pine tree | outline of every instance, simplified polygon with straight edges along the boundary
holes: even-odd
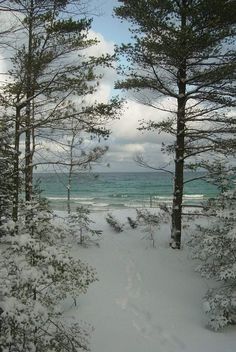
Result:
[[[10,127],[8,123],[6,123],[6,117],[2,116],[0,120],[0,132],[1,136],[0,145],[0,171],[1,169],[0,178],[0,226],[8,220],[11,216],[13,205],[13,163],[14,155],[13,150],[11,146],[11,140]]]
[[[137,97],[141,102],[154,108],[169,113],[168,118],[160,122],[151,121],[146,124],[142,124],[141,128],[166,132],[174,136],[174,144],[166,147],[167,152],[174,153],[175,170],[174,175],[174,188],[172,214],[172,248],[180,248],[181,240],[182,216],[182,204],[184,184],[184,167],[186,163],[186,159],[212,151],[217,152],[230,152],[235,149],[235,118],[224,108],[235,106],[235,48],[234,50],[236,12],[235,1],[217,0],[210,1],[200,0],[161,0],[120,0],[121,6],[115,8],[115,14],[123,20],[129,21],[131,25],[132,41],[128,44],[124,44],[117,49],[117,54],[126,57],[125,65],[120,67],[120,73],[124,74],[124,79],[116,83],[116,87],[120,89],[146,93]],[[165,98],[169,98],[174,108],[162,104]]]
[[[116,99],[109,104],[96,103],[88,105],[84,103],[85,97],[95,92],[98,86],[98,82],[101,76],[95,72],[97,68],[110,65],[112,58],[108,55],[103,55],[99,57],[86,57],[86,49],[99,43],[96,39],[89,39],[88,35],[92,20],[83,15],[84,11],[83,4],[74,0],[60,1],[47,1],[39,2],[34,0],[11,1],[8,6],[13,13],[21,14],[15,17],[20,21],[18,31],[14,34],[20,45],[11,50],[12,58],[12,66],[9,72],[10,82],[6,87],[4,94],[5,104],[11,111],[9,118],[14,118],[15,126],[15,160],[14,165],[15,185],[15,198],[14,219],[17,220],[19,185],[17,179],[22,168],[25,176],[25,187],[24,191],[26,201],[32,200],[33,178],[33,170],[37,163],[36,158],[39,148],[43,156],[39,163],[50,163],[50,160],[43,160],[46,154],[42,152],[43,139],[47,140],[50,138],[55,141],[57,137],[55,130],[65,134],[69,133],[68,125],[64,122],[72,117],[80,121],[84,129],[92,131],[103,131],[105,122],[112,117],[115,109],[119,104]],[[25,149],[20,159],[20,142],[24,142]],[[23,168],[19,165],[24,163]]]
[[[211,199],[204,212],[205,216],[210,216],[211,221],[208,226],[198,226],[191,239],[189,244],[192,249],[193,258],[199,262],[197,269],[204,278],[217,280],[219,283],[216,288],[208,290],[204,298],[204,309],[209,318],[208,325],[215,330],[217,330],[229,324],[236,323],[236,266],[235,262],[236,248],[236,190],[227,191],[221,194],[215,199]]]
[[[118,233],[123,232],[124,228],[124,224],[121,224],[118,219],[117,219],[112,215],[114,214],[108,213],[107,212],[106,220],[109,225]]]
[[[204,176],[199,176],[207,182],[216,186],[220,194],[221,193],[222,194],[230,189],[234,188],[233,187],[234,176],[236,171],[236,167],[233,164],[233,160],[231,160],[231,162],[226,158],[213,158],[215,159],[203,161],[198,163],[194,163],[192,167],[195,171],[197,168],[201,168],[202,172],[204,169]]]
[[[62,352],[67,351],[75,352],[88,349],[89,331],[77,321],[64,319],[61,302],[70,296],[75,301],[79,295],[86,292],[90,284],[96,280],[95,270],[86,264],[70,255],[70,250],[66,243],[67,235],[61,227],[54,223],[52,215],[42,202],[36,200],[22,205],[17,223],[11,222],[3,224],[5,234],[1,242],[4,247],[1,257],[1,264],[0,275],[1,279],[0,290],[2,296],[1,301],[2,312],[0,316],[1,333],[0,338],[0,347],[7,352],[13,351],[26,352],[37,351],[41,352],[48,351]]]
[[[162,219],[162,215],[158,214],[154,214],[149,211],[145,209],[136,209],[137,215],[137,221],[144,229],[144,233],[145,231],[147,235],[144,237],[147,239],[152,243],[152,247],[155,248],[156,246],[156,233],[160,226]]]
[[[93,244],[98,245],[98,242],[100,238],[100,236],[102,232],[101,230],[95,230],[92,225],[94,224],[94,222],[90,217],[90,213],[91,213],[89,209],[83,206],[78,206],[80,207],[77,207],[75,212],[68,214],[67,221],[69,231],[68,231],[72,236],[73,239],[76,240],[76,243],[84,246],[88,246],[89,244]]]

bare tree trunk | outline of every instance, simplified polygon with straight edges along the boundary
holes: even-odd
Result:
[[[70,171],[68,177],[67,193],[67,213],[70,214],[71,212],[71,208],[70,204],[71,198],[71,180]]]
[[[13,202],[12,217],[15,222],[18,220],[18,213],[19,199],[20,185],[19,164],[19,156],[20,150],[19,152],[20,136],[20,131],[19,133],[20,125],[20,108],[16,106],[15,128],[14,137],[14,152],[13,173],[13,188],[14,186],[13,195]]]
[[[71,186],[72,182],[73,164],[73,153],[75,138],[76,135],[73,130],[73,132],[70,146],[70,165],[68,175],[67,195],[67,211],[69,215],[71,212],[71,203],[70,205],[71,199]]]
[[[32,161],[31,142],[31,131],[29,127],[30,121],[31,121],[30,114],[31,113],[27,113],[28,116],[26,118],[27,129],[25,137],[25,199],[26,201],[30,201],[32,198],[32,175]]]
[[[185,101],[181,99],[178,100],[177,127],[177,138],[176,143],[175,162],[175,166],[174,189],[173,201],[172,214],[172,226],[171,233],[172,243],[172,247],[180,249],[181,243],[182,219],[182,208],[183,190],[184,174],[183,176],[184,168],[184,134],[185,124],[184,120],[185,114]]]
[[[29,17],[28,45],[28,50],[27,67],[26,65],[27,73],[27,77],[26,96],[27,100],[26,113],[26,117],[25,121],[26,125],[25,144],[25,200],[29,202],[32,198],[33,171],[32,168],[32,155],[31,144],[32,132],[31,128],[32,124],[32,116],[31,102],[30,98],[33,96],[32,67],[32,62],[33,54],[32,56],[33,32],[33,10],[34,2],[35,1],[31,0],[31,11]]]
[[[182,203],[183,197],[184,175],[184,166],[185,144],[185,135],[186,101],[186,62],[185,53],[186,43],[184,37],[182,43],[184,55],[178,71],[178,87],[177,110],[177,123],[175,155],[175,166],[174,189],[172,211],[172,222],[171,237],[172,241],[171,245],[173,249],[174,248],[180,249],[181,245],[182,219]],[[181,25],[183,34],[186,26],[186,0],[182,0],[182,20]]]

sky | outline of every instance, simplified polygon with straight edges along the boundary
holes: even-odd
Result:
[[[109,124],[112,133],[109,139],[109,149],[104,158],[104,163],[95,167],[95,171],[108,171],[112,172],[121,171],[136,171],[148,171],[137,164],[134,160],[136,154],[141,153],[149,163],[156,167],[160,167],[169,160],[167,156],[161,152],[162,143],[170,138],[156,133],[147,132],[143,133],[137,129],[139,125],[139,120],[160,120],[162,115],[158,110],[145,106],[139,103],[130,96],[123,94],[121,95],[127,99],[119,121],[115,121]],[[112,53],[115,44],[119,44],[129,42],[130,38],[129,26],[128,22],[121,22],[119,19],[112,16],[113,8],[120,5],[117,0],[93,0],[96,7],[95,12],[100,14],[93,17],[92,31],[94,35],[98,37],[100,41],[99,48],[92,50],[97,50],[106,51]],[[115,72],[108,70],[105,75],[98,93],[100,99],[105,101],[112,95],[122,94],[114,89],[114,82],[118,77]],[[108,169],[104,168],[104,164],[110,164]]]
[[[102,73],[104,74],[99,87],[92,99],[106,103],[114,95],[119,95],[126,99],[121,115],[120,120],[111,121],[107,127],[112,131],[109,139],[106,143],[110,148],[103,158],[102,162],[94,166],[94,172],[141,172],[149,170],[140,167],[134,160],[136,154],[142,154],[145,160],[153,166],[159,168],[168,162],[168,156],[161,152],[162,143],[171,140],[168,136],[159,134],[156,132],[142,132],[138,130],[140,120],[153,120],[158,121],[163,118],[163,113],[139,103],[131,96],[114,89],[114,83],[119,77],[114,69],[108,68]],[[99,44],[86,50],[89,55],[100,55],[106,53],[113,54],[115,44],[126,43],[130,41],[129,23],[121,21],[113,16],[113,7],[121,5],[117,0],[87,0],[92,13],[88,15],[93,17],[93,21],[90,36],[95,37],[99,40]],[[2,72],[7,71],[4,63],[1,59],[0,66]],[[38,171],[46,172],[51,170],[42,169],[38,168]]]

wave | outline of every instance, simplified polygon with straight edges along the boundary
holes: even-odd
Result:
[[[155,195],[148,197],[146,194],[144,198],[132,197],[132,194],[128,195],[129,194],[113,194],[111,195],[106,195],[99,197],[71,197],[71,201],[84,202],[95,202],[110,198],[110,197],[119,199],[122,198],[130,198],[130,201],[138,201],[136,202],[150,201],[150,198],[154,200],[171,200],[173,196],[163,196]],[[205,194],[187,194],[182,196],[184,197],[182,198],[191,199],[201,199],[205,198]],[[47,199],[56,201],[57,200],[67,201],[67,197],[48,196]]]
[[[132,195],[124,194],[110,194],[112,195],[108,195],[108,197],[121,198],[127,198],[131,196]]]
[[[95,199],[94,197],[71,197],[70,199],[73,201],[91,201]],[[60,200],[67,201],[67,197],[58,197],[51,196],[47,197],[47,199],[52,200]]]
[[[105,203],[93,203],[94,207],[109,207],[110,205],[111,204]]]
[[[144,206],[144,202],[138,202],[140,203],[136,202],[138,203],[126,203],[125,202],[124,207],[131,208],[139,208],[143,206]]]
[[[80,200],[75,202],[77,204],[92,206],[95,204],[96,204],[96,203],[89,201],[83,201]]]
[[[202,194],[193,194],[191,195],[184,195],[183,198],[190,199],[203,199],[205,196]]]
[[[142,196],[142,195],[137,196],[127,195],[126,196],[119,194],[115,199],[115,194],[109,196],[105,194],[104,196],[96,197],[71,197],[71,207],[75,208],[80,205],[87,207],[94,210],[102,210],[131,208],[152,207],[157,207],[163,203],[168,205],[172,205],[172,196],[168,195],[155,195],[151,196],[151,200],[149,195]],[[188,194],[183,196],[183,202],[186,206],[186,204],[200,204],[204,198],[204,194]],[[52,207],[56,209],[65,207],[67,201],[67,197],[55,197],[51,196],[47,198],[52,201]]]

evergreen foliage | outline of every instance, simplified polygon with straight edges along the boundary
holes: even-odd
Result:
[[[69,0],[61,2],[56,0],[40,2],[34,0],[30,1],[14,1],[8,2],[8,11],[11,11],[16,23],[17,29],[14,33],[16,45],[13,44],[10,52],[11,62],[11,67],[8,73],[9,79],[5,84],[2,96],[4,108],[13,124],[14,134],[13,143],[15,151],[14,156],[14,206],[13,217],[16,222],[20,189],[18,180],[21,169],[24,175],[24,193],[26,201],[32,200],[33,171],[39,165],[50,164],[67,167],[69,163],[62,149],[68,145],[65,135],[71,135],[71,120],[75,121],[82,134],[87,133],[86,138],[95,137],[99,140],[108,137],[109,131],[105,126],[108,120],[116,115],[117,110],[120,106],[120,102],[116,97],[106,104],[85,98],[96,92],[99,86],[99,81],[102,77],[102,68],[111,65],[112,57],[107,54],[97,56],[88,56],[86,50],[98,44],[98,39],[89,37],[92,19],[86,17],[86,5],[78,1]],[[74,166],[82,164],[85,158],[81,160],[73,160]],[[20,157],[20,144],[24,141],[24,148]],[[52,151],[56,149],[62,153],[57,157]],[[49,140],[51,148],[47,146]],[[20,15],[14,16],[15,12]]]
[[[213,158],[215,159],[203,161],[205,162],[196,163],[192,166],[195,171],[198,167],[206,171],[206,175],[204,175],[203,179],[204,179],[209,183],[215,185],[220,193],[223,193],[230,189],[232,189],[234,185],[233,182],[234,176],[236,172],[236,168],[231,161],[231,163],[230,164],[229,160],[221,158]]]
[[[123,232],[124,224],[122,224],[110,213],[108,213],[106,217],[106,220],[109,225],[116,231],[114,232]]]
[[[209,290],[204,298],[204,309],[209,317],[208,324],[212,329],[217,330],[229,324],[236,323],[236,264],[235,260],[236,256],[236,191],[232,190],[221,194],[215,199],[211,199],[205,210],[205,214],[210,216],[210,222],[208,226],[198,226],[189,243],[192,248],[193,258],[200,262],[197,269],[204,278],[217,280],[218,284],[215,288]]]
[[[15,26],[12,31],[5,31],[5,46],[1,56],[10,58],[11,68],[1,77],[8,77],[2,85],[0,100],[2,111],[0,126],[1,139],[0,146],[0,166],[3,171],[0,177],[0,231],[1,235],[0,302],[0,352],[40,352],[51,351],[55,352],[88,350],[89,331],[80,324],[64,317],[61,302],[70,296],[75,302],[78,295],[86,292],[89,284],[96,280],[95,270],[70,254],[70,249],[66,242],[67,233],[56,224],[46,202],[39,197],[33,186],[33,173],[38,164],[49,164],[68,165],[62,158],[46,159],[49,154],[48,141],[54,149],[55,144],[63,147],[67,144],[63,138],[71,134],[70,122],[75,120],[81,135],[81,142],[85,136],[98,141],[108,138],[109,131],[105,126],[106,122],[115,115],[120,103],[116,97],[106,104],[98,102],[90,103],[84,98],[96,92],[101,76],[101,68],[109,66],[112,61],[111,56],[105,54],[98,57],[88,56],[86,50],[99,43],[96,38],[88,38],[92,20],[85,15],[86,7],[83,2],[71,0],[52,0],[48,1],[28,0],[14,1],[1,1],[0,11],[7,11]],[[83,147],[78,159],[69,160],[69,166],[77,167],[93,161],[105,152],[108,148],[94,145],[86,154]],[[80,241],[84,244],[88,240],[87,233],[99,236],[100,232],[90,228],[89,214],[81,210],[76,219],[71,219],[82,231]],[[25,199],[25,203],[20,199],[23,195]],[[24,176],[23,183],[20,175]]]
[[[17,351],[23,352],[42,351],[69,351],[73,352],[83,350],[88,350],[88,331],[76,322],[70,321],[66,322],[63,318],[63,310],[60,304],[66,297],[71,297],[75,300],[78,295],[87,291],[89,284],[96,280],[96,274],[93,268],[74,258],[69,253],[69,249],[63,240],[66,234],[57,226],[53,222],[51,213],[46,209],[42,208],[41,203],[32,202],[21,206],[21,212],[18,223],[10,222],[3,225],[5,233],[1,245],[4,249],[1,258],[1,285],[0,290],[3,297],[1,304],[2,311],[1,318],[1,329],[0,344],[4,352]]]
[[[150,241],[151,241],[153,249],[155,246],[156,248],[156,231],[160,228],[161,220],[160,214],[154,214],[149,211],[145,209],[136,209],[137,215],[137,221],[140,225],[144,227],[144,231],[148,234],[144,237]]]
[[[127,217],[128,222],[130,226],[130,227],[134,229],[137,228],[138,225],[136,220],[134,220],[130,217]]]
[[[99,240],[102,233],[102,231],[100,230],[96,230],[91,227],[91,226],[95,222],[91,220],[90,215],[90,210],[87,208],[82,206],[78,206],[80,207],[77,207],[75,212],[69,214],[67,219],[69,230],[69,232],[79,245],[87,246],[93,244],[99,245]]]
[[[0,176],[0,226],[10,218],[13,204],[13,164],[14,152],[11,146],[11,141],[12,141],[10,133],[10,127],[6,123],[4,115],[0,121],[0,132],[1,136],[0,145],[0,171],[1,169]]]
[[[160,121],[155,119],[141,123],[140,129],[161,132],[165,132],[173,136],[173,144],[163,146],[164,151],[174,155],[175,170],[172,215],[172,248],[180,248],[181,242],[182,218],[182,205],[184,186],[184,168],[188,160],[192,160],[197,156],[203,157],[208,152],[231,153],[235,151],[235,116],[228,111],[235,106],[235,68],[236,56],[234,43],[235,39],[236,9],[234,0],[215,0],[211,1],[199,0],[165,0],[161,1],[155,0],[119,0],[120,5],[115,10],[115,14],[122,20],[127,20],[130,24],[132,39],[130,43],[123,44],[117,48],[117,56],[125,57],[125,64],[121,64],[118,71],[124,77],[116,83],[116,88],[133,92],[140,102],[154,108],[154,113],[165,112],[167,117]]]

